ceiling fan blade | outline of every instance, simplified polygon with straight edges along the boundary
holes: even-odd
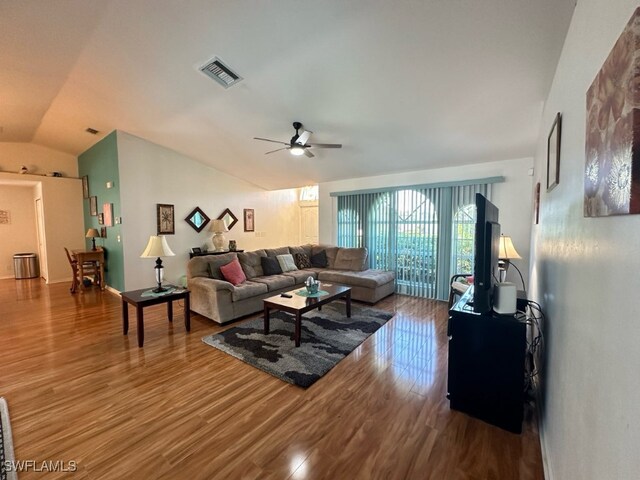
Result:
[[[269,139],[256,137],[253,137],[253,139],[264,141],[272,142],[273,143],[277,143],[285,145],[289,145],[289,144],[285,142],[277,141]]]
[[[310,137],[313,132],[304,130],[299,136],[295,143],[297,143],[301,145],[305,145],[305,144]]]
[[[265,153],[265,155],[268,154],[274,153],[282,150],[286,150],[289,148],[287,147],[283,148],[281,148],[271,151]]]
[[[306,144],[309,146],[317,148],[342,148],[342,144]]]
[[[307,157],[312,158],[315,156],[309,149],[305,148],[304,151],[304,153]]]

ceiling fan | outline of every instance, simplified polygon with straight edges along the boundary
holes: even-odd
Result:
[[[303,155],[303,154],[310,158],[314,157],[314,154],[309,150],[313,148],[342,148],[342,144],[328,144],[306,143],[313,132],[304,130],[300,134],[299,130],[304,126],[299,122],[293,122],[293,127],[296,131],[295,135],[291,138],[290,142],[283,142],[264,138],[254,137],[254,139],[264,141],[286,145],[284,147],[264,153],[269,154],[283,150],[289,150],[291,154],[298,156]]]

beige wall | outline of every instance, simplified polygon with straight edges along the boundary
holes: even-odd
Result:
[[[163,259],[165,278],[176,283],[185,273],[190,247],[202,247],[210,241],[212,233],[206,229],[199,233],[190,227],[184,220],[197,205],[213,220],[228,207],[240,220],[225,236],[226,240],[236,240],[238,249],[250,250],[296,244],[300,241],[300,209],[298,205],[299,189],[268,191],[212,168],[174,151],[118,130],[117,134],[122,218],[122,241],[124,245],[125,285],[127,290],[146,287],[153,283],[153,261],[139,258],[151,235],[156,235],[156,203],[174,204],[175,212],[175,235],[167,235],[167,240],[176,256]],[[245,208],[255,209],[255,232],[243,232],[243,212]]]
[[[47,264],[41,268],[41,274],[45,275],[48,283],[71,280],[71,271],[64,252],[63,248],[85,248],[82,204],[82,187],[81,180],[73,178],[58,178],[30,175],[22,175],[11,173],[0,173],[0,190],[10,187],[12,188],[29,186],[33,192],[31,199],[26,199],[33,210],[35,198],[42,198],[45,229],[44,235],[47,254]],[[29,250],[37,252],[37,244]]]
[[[22,165],[27,167],[30,173],[41,174],[41,175],[55,171],[62,173],[65,177],[77,177],[78,173],[77,158],[73,155],[54,150],[34,144],[26,143],[20,143],[0,142],[0,172],[5,172],[18,173]]]
[[[10,211],[10,225],[0,224],[0,278],[10,278],[14,277],[13,260],[13,255],[17,253],[37,253],[36,217],[34,204],[35,186],[18,186],[0,185],[0,210]]]

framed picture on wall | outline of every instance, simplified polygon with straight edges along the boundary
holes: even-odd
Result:
[[[107,238],[107,228],[105,227],[101,227],[101,237],[103,238]]]
[[[90,198],[89,196],[90,215],[92,216],[96,216],[98,215],[97,208],[97,197],[95,196],[91,196]]]
[[[107,226],[113,226],[113,204],[111,203],[104,203],[103,206],[103,217],[104,225]]]
[[[174,209],[174,205],[166,204],[157,204],[157,235],[171,235],[175,234]]]
[[[561,129],[561,113],[557,113],[555,119],[548,137],[547,154],[547,193],[557,186],[559,182],[560,164]]]
[[[88,176],[86,175],[82,177],[83,197],[84,198],[86,199],[89,198],[89,191]]]
[[[247,232],[254,232],[255,230],[254,217],[254,209],[244,209],[244,231]]]
[[[104,215],[103,213],[99,213],[98,216],[98,224],[100,225],[104,225]]]

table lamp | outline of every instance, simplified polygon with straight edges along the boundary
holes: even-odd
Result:
[[[86,238],[91,238],[92,240],[92,246],[91,250],[95,251],[97,250],[95,240],[95,238],[100,238],[101,236],[98,230],[94,228],[89,228],[86,234]]]
[[[216,219],[211,222],[210,232],[211,231],[215,233],[212,237],[212,242],[214,247],[214,251],[219,252],[224,251],[225,238],[223,234],[224,232],[228,232],[228,229],[225,223],[222,219]]]
[[[513,244],[511,237],[501,234],[500,240],[499,253],[499,262],[500,278],[500,282],[504,282],[506,278],[507,271],[510,265],[510,261],[513,259],[521,259],[521,257],[516,250]]]
[[[158,287],[152,291],[155,293],[161,293],[169,290],[166,288],[162,287],[163,273],[162,257],[167,256],[176,256],[169,247],[165,237],[152,235],[150,237],[147,245],[140,257],[143,258],[153,258],[157,256],[155,270],[156,268],[156,280]]]

